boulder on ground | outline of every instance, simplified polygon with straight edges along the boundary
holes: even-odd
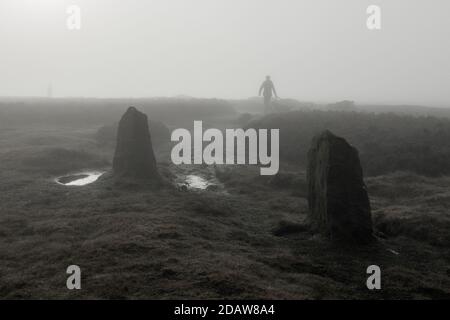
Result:
[[[130,107],[122,117],[119,123],[117,134],[117,143],[113,163],[113,173],[116,178],[124,178],[154,181],[158,181],[160,177],[158,173],[157,167],[148,126],[147,116],[143,113],[139,112],[136,108]]]
[[[308,153],[307,166],[307,174],[309,217],[310,223],[314,229],[330,235],[332,239],[365,243],[373,241],[371,210],[368,194],[363,179],[363,174],[357,149],[352,146],[344,139],[335,135],[329,131],[325,131],[313,138],[312,144]]]

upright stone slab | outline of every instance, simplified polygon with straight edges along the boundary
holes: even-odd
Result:
[[[370,204],[366,187],[364,183],[362,170],[357,149],[352,146],[344,139],[333,134],[329,131],[325,131],[313,138],[312,144],[308,153],[307,166],[308,199],[309,209],[309,219],[313,227],[317,230],[328,234],[334,239],[363,243],[373,241],[372,230],[372,224]]]
[[[122,117],[119,123],[117,134],[117,142],[113,164],[113,170],[115,178],[123,178],[153,181],[159,180],[159,175],[157,169],[155,157],[153,152],[152,143],[149,131],[147,116],[143,113],[139,112],[136,108],[130,107]]]

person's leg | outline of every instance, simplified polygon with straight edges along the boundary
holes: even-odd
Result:
[[[272,102],[271,100],[270,109],[272,113],[277,113],[277,101],[274,99]]]
[[[271,113],[271,97],[269,96],[264,96],[264,104],[265,108],[264,113],[267,114]]]

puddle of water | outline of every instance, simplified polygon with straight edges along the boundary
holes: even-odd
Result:
[[[92,183],[98,180],[98,178],[102,176],[105,172],[94,171],[91,171],[87,172],[81,172],[76,174],[65,176],[59,177],[55,179],[55,182],[61,185],[70,186],[84,186]]]
[[[203,190],[207,188],[210,185],[207,180],[206,180],[199,176],[195,175],[189,175],[187,176],[186,177],[186,184],[187,184],[189,188],[203,189]]]

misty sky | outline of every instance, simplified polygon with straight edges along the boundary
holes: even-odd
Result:
[[[245,98],[257,95],[258,89],[266,74],[271,74],[280,97],[306,101],[327,102],[348,99],[363,103],[406,103],[450,106],[450,0],[307,0],[24,0],[0,0],[0,96],[44,96],[51,81],[55,96],[118,97],[144,97],[186,95],[198,97]],[[382,10],[382,31],[369,31],[366,27],[366,7],[371,4],[380,5]],[[70,32],[66,26],[66,6],[76,4],[82,8],[82,30]]]

